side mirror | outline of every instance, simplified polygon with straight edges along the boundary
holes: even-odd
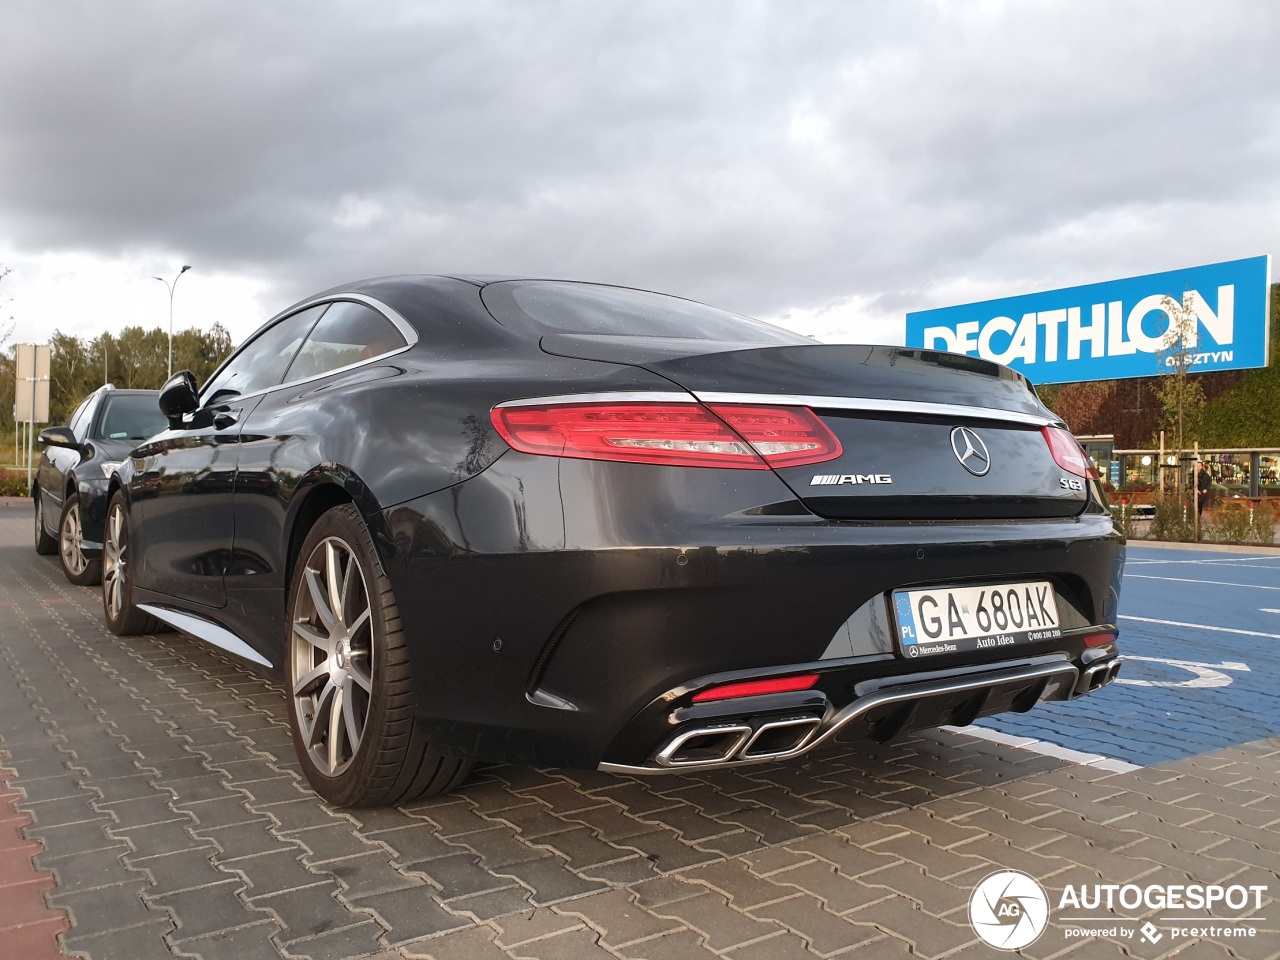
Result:
[[[185,414],[195,411],[199,405],[196,381],[191,371],[183,370],[173,375],[162,387],[158,399],[158,405],[161,411],[173,426]]]
[[[80,445],[71,430],[64,426],[56,426],[43,429],[39,435],[39,441],[47,445],[79,450]]]

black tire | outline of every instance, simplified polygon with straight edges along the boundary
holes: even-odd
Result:
[[[132,558],[128,554],[129,538],[128,514],[122,493],[118,490],[110,499],[104,529],[104,545],[101,563],[101,577],[104,613],[108,630],[115,635],[133,635],[159,632],[164,629],[159,621],[136,606],[132,599],[132,583],[128,568]]]
[[[43,498],[41,492],[37,489],[34,498],[35,519],[34,536],[36,552],[40,555],[55,555],[58,551],[58,540],[47,533],[44,523]]]
[[[317,520],[299,551],[289,593],[285,665],[290,724],[296,750],[308,782],[323,799],[338,806],[372,806],[401,803],[451,790],[468,777],[473,762],[448,757],[430,747],[416,718],[418,701],[409,652],[392,588],[380,564],[368,530],[353,504],[332,507]]]
[[[78,496],[72,494],[67,497],[59,524],[58,551],[60,563],[68,581],[75,585],[90,586],[99,584],[101,580],[101,557],[86,557],[82,549],[81,508]]]

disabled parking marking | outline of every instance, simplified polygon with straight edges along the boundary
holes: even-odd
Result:
[[[1027,714],[1005,714],[975,721],[986,729],[1141,766],[1169,761],[1280,734],[1280,618],[1280,595],[1235,591],[1236,587],[1259,587],[1280,592],[1280,553],[1223,558],[1206,553],[1174,555],[1171,549],[1130,544],[1120,608],[1114,621],[1121,626],[1120,653],[1129,663],[1116,682],[1084,698],[1065,703],[1043,703]],[[1143,570],[1148,563],[1184,564]],[[1242,662],[1249,670],[1231,668]]]
[[[1147,623],[1210,631],[1214,632],[1266,638],[1280,640],[1280,634],[1276,634],[1210,625],[1150,618],[1125,615],[1120,615],[1118,619]]]
[[[1206,688],[1230,686],[1234,679],[1223,671],[1252,672],[1247,664],[1240,662],[1205,663],[1157,657],[1126,655],[1124,661],[1144,661],[1165,664],[1186,670],[1194,675],[1190,680],[1167,681],[1134,679],[1125,677],[1117,678],[1114,683],[1136,686],[1175,688]]]

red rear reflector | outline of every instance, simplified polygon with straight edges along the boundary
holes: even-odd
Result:
[[[1113,643],[1117,640],[1117,635],[1113,633],[1100,633],[1096,634],[1086,635],[1083,639],[1084,645],[1088,647],[1096,647]]]
[[[803,407],[724,404],[711,409],[692,401],[685,403],[607,402],[498,406],[490,412],[493,426],[508,444],[518,451],[540,455],[670,465],[753,469],[814,463],[840,456],[840,442],[813,412]]]
[[[1059,427],[1045,426],[1042,431],[1055,462],[1063,469],[1077,476],[1092,479],[1098,479],[1100,475],[1078,442],[1070,432]]]
[[[759,695],[812,689],[819,678],[818,673],[788,677],[726,684],[709,688],[698,693],[692,698],[693,702],[704,702]]]

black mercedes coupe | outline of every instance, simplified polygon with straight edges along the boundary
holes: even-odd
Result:
[[[199,389],[186,371],[168,381],[158,400],[170,428],[136,449],[111,480],[102,577],[108,628],[123,635],[170,626],[283,674],[294,740],[305,774],[320,796],[342,806],[396,803],[453,788],[479,760],[582,767],[632,774],[723,769],[796,757],[834,738],[885,741],[905,732],[1081,697],[1117,676],[1117,606],[1124,549],[1095,472],[1077,442],[1017,372],[973,357],[891,346],[827,345],[689,300],[601,284],[487,277],[399,276],[346,284],[297,304],[264,325]]]

